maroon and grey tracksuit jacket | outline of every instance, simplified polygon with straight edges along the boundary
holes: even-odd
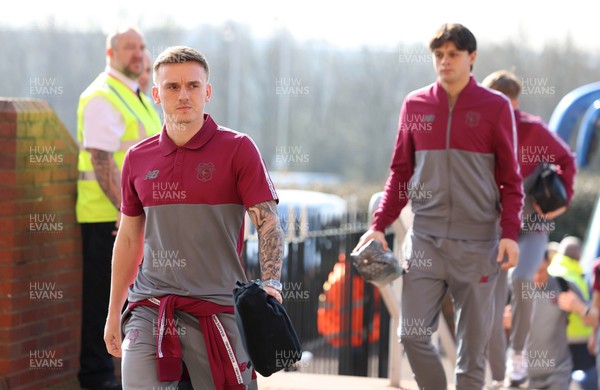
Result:
[[[479,86],[472,76],[465,88],[460,93],[453,108],[450,107],[447,93],[438,82],[411,93],[405,100],[400,112],[399,129],[391,164],[391,173],[387,181],[382,201],[374,216],[372,229],[382,231],[397,218],[409,199],[415,215],[413,229],[418,232],[437,237],[466,240],[493,240],[499,237],[517,240],[521,221],[521,209],[523,205],[522,181],[516,156],[516,133],[512,108],[508,100],[501,94]]]

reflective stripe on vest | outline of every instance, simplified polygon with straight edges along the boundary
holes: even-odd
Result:
[[[128,141],[121,141],[119,145],[119,147],[117,151],[127,152],[127,150],[145,138],[141,138],[141,139],[137,140],[139,139]],[[79,149],[85,151],[85,148],[84,148],[82,143],[79,142],[78,145]]]
[[[584,301],[589,301],[590,297],[588,286],[583,276],[583,271],[578,261],[560,253],[554,256],[548,269],[548,273],[553,276],[559,276],[576,285],[579,289],[583,297]],[[593,329],[585,325],[577,313],[568,313],[567,337],[570,342],[585,341],[592,333]]]
[[[77,137],[81,146],[83,142],[83,114],[88,102],[94,97],[102,97],[109,101],[121,114],[125,127],[124,132],[120,139],[119,150],[113,153],[113,157],[119,169],[122,169],[123,160],[128,149],[148,136],[158,133],[161,129],[161,120],[145,96],[141,94],[142,103],[135,92],[131,91],[124,83],[105,73],[101,73],[80,96],[78,111],[78,120]],[[108,222],[115,221],[117,216],[117,209],[106,196],[96,180],[91,159],[91,154],[80,146],[80,150],[78,160],[78,193],[76,209],[78,222],[82,223],[91,222]]]
[[[138,121],[138,124],[142,125],[138,128],[138,140],[134,141],[129,141],[132,142],[132,146],[138,141],[147,138],[147,134],[143,125],[143,122],[135,112],[127,103],[114,87],[109,84],[108,85],[108,86],[116,95],[133,116],[135,116]],[[119,150],[123,150],[122,145],[120,148]],[[124,150],[127,151],[128,147]],[[121,145],[124,143],[122,142],[121,141]]]

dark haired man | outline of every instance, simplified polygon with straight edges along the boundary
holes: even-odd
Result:
[[[483,387],[486,361],[485,349],[490,332],[495,284],[499,269],[514,266],[519,258],[517,241],[523,199],[522,182],[516,157],[514,121],[510,102],[504,97],[478,85],[470,73],[476,58],[476,39],[467,28],[459,24],[443,24],[429,43],[438,80],[434,83],[411,93],[405,100],[401,109],[398,134],[383,198],[369,230],[360,239],[357,249],[373,238],[380,241],[387,248],[383,230],[397,218],[409,199],[415,216],[412,230],[406,238],[404,252],[409,269],[403,280],[402,319],[399,330],[406,353],[420,389],[446,389],[447,383],[440,360],[431,342],[431,334],[436,330],[443,297],[448,289],[453,297],[456,320],[457,359],[455,384],[457,389],[479,389]]]

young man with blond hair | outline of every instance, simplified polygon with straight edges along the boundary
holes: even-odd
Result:
[[[123,388],[128,389],[175,388],[182,373],[182,362],[186,364],[194,389],[256,389],[255,375],[243,346],[233,313],[233,291],[237,281],[247,281],[240,260],[244,229],[244,218],[246,210],[258,233],[262,284],[267,294],[282,302],[280,277],[283,251],[283,236],[276,210],[278,198],[261,155],[251,138],[244,134],[217,125],[204,110],[212,95],[208,63],[202,54],[189,47],[178,46],[167,49],[155,60],[153,98],[163,108],[165,123],[162,132],[131,148],[124,161],[122,185],[122,219],[114,250],[110,303],[105,332],[106,347],[111,354],[122,357]],[[120,325],[121,309],[127,298],[129,305]],[[122,328],[125,338],[121,344]]]

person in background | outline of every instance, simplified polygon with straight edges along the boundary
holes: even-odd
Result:
[[[592,306],[596,311],[600,313],[600,258],[596,258],[592,266]],[[598,333],[600,328],[597,323],[588,341],[588,352],[596,358],[596,369],[597,373],[600,373],[600,359],[597,354],[600,354],[600,343],[598,343]],[[598,375],[598,380],[597,387],[600,388],[600,375]]]
[[[77,137],[81,147],[79,152],[76,212],[77,220],[81,225],[83,258],[83,284],[80,364],[78,379],[82,388],[100,390],[122,388],[115,377],[112,357],[106,350],[103,340],[104,321],[107,314],[110,286],[111,259],[116,232],[119,226],[121,201],[120,184],[120,173],[126,151],[131,146],[160,131],[160,119],[153,110],[149,110],[150,102],[139,90],[138,78],[142,72],[145,43],[142,33],[134,27],[128,27],[111,32],[106,39],[106,67],[80,96],[77,114]]]
[[[152,69],[152,60],[150,51],[147,48],[144,52],[144,59],[143,70],[138,79],[140,89],[142,93],[147,94],[151,85]]]
[[[546,251],[548,255],[548,259],[552,260],[558,251],[560,246],[559,242],[553,241],[549,241],[551,242],[548,242]]]
[[[512,108],[508,99],[477,84],[471,73],[477,54],[477,42],[471,31],[461,24],[443,24],[429,42],[434,68],[438,77],[436,82],[408,95],[401,108],[396,144],[383,197],[370,228],[360,239],[354,251],[358,251],[373,238],[388,249],[383,231],[395,220],[410,198],[415,220],[405,240],[405,258],[408,264],[431,263],[425,267],[409,267],[403,278],[402,320],[399,333],[419,388],[432,389],[446,389],[447,381],[439,357],[431,341],[431,334],[436,330],[443,298],[448,290],[452,295],[456,317],[457,360],[455,373],[457,389],[481,389],[484,384],[487,341],[490,335],[496,280],[500,267],[507,268],[516,265],[518,258],[517,240],[521,218],[522,200],[522,183],[515,152],[515,132]]]
[[[567,336],[573,361],[573,372],[580,371],[578,380],[584,390],[595,389],[596,387],[597,377],[595,356],[588,351],[588,343],[593,334],[593,328],[584,322],[576,314],[570,314],[567,330]],[[579,261],[581,253],[581,240],[573,236],[567,236],[561,240],[557,254],[553,257],[550,265],[548,268],[548,274],[555,276],[559,276],[576,285],[581,292],[583,299],[588,303],[591,298],[588,285]]]
[[[577,285],[558,276],[550,276],[547,269],[550,264],[548,253],[543,258],[533,278],[532,289],[524,291],[527,298],[533,301],[532,327],[527,339],[524,358],[528,368],[528,389],[568,390],[573,366],[566,329],[570,317],[575,317],[583,323],[589,326],[598,326],[598,309],[594,307],[588,307]],[[512,322],[509,317],[505,324],[510,326]],[[510,317],[510,309],[506,311]],[[510,308],[510,304],[505,307]]]
[[[531,290],[533,276],[542,260],[546,249],[549,231],[553,229],[554,223],[550,221],[567,210],[567,206],[543,215],[531,197],[526,194],[521,229],[519,233],[519,261],[515,269],[511,271],[510,282],[507,277],[507,271],[501,271],[497,285],[494,319],[488,354],[493,381],[490,388],[499,388],[506,378],[507,384],[518,385],[526,381],[527,375],[527,368],[523,353],[525,342],[531,326],[533,303],[523,292]],[[574,155],[568,146],[558,136],[551,132],[539,118],[519,110],[519,97],[521,90],[521,82],[512,72],[501,70],[492,73],[483,80],[482,85],[502,93],[510,99],[513,107],[517,131],[517,147],[521,174],[524,180],[524,186],[528,187],[527,183],[535,181],[538,173],[535,168],[543,162],[557,164],[560,168],[560,176],[564,183],[569,203],[573,195],[573,186],[576,170]],[[508,351],[502,324],[503,309],[509,294],[510,289],[512,322]]]

